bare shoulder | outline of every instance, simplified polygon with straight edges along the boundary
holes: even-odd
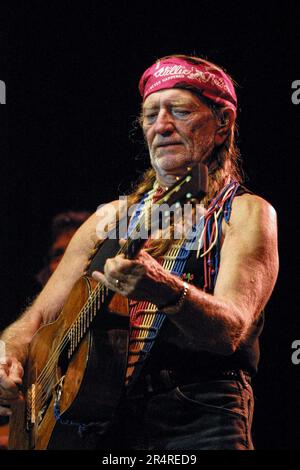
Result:
[[[225,229],[223,244],[221,250],[221,262],[215,292],[222,296],[230,294],[231,298],[242,304],[244,312],[252,312],[251,318],[259,314],[266,304],[274,287],[277,278],[279,266],[276,211],[269,202],[258,196],[249,194],[244,194],[233,199],[231,216],[228,224],[224,223]]]
[[[266,200],[259,196],[251,194],[243,194],[243,195],[235,197],[232,204],[232,211],[229,224],[225,224],[225,236],[228,231],[237,229],[241,230],[247,227],[247,230],[255,231],[256,232],[261,230],[269,232],[277,231],[277,216],[275,208]]]
[[[247,263],[254,259],[265,265],[274,266],[274,272],[278,271],[278,251],[277,228],[277,217],[276,212],[272,205],[264,199],[258,196],[249,194],[245,194],[235,198],[232,205],[232,211],[229,223],[225,224],[224,239],[222,247],[223,258],[227,255],[231,257],[234,253],[242,259],[247,259]]]
[[[273,206],[267,201],[261,197],[257,195],[247,193],[240,196],[234,198],[232,207],[233,209],[233,214],[235,210],[236,211],[258,212],[262,213],[263,212],[271,217],[276,217],[276,212]]]

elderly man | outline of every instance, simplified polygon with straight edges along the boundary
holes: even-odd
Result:
[[[133,260],[106,249],[105,262],[99,265],[97,256],[107,243],[99,244],[96,229],[100,213],[92,215],[75,234],[60,264],[35,302],[18,321],[7,328],[2,337],[6,344],[7,356],[0,370],[1,415],[11,414],[7,405],[18,398],[28,346],[39,327],[57,318],[75,282],[86,272],[100,283],[129,300],[130,334],[127,365],[123,394],[112,421],[104,432],[90,432],[87,438],[78,438],[74,430],[68,442],[65,437],[69,425],[59,425],[58,430],[64,437],[63,444],[58,438],[53,446],[57,448],[190,449],[253,449],[251,430],[253,410],[252,375],[256,373],[259,357],[258,339],[263,325],[263,310],[270,296],[276,280],[278,268],[276,215],[270,204],[242,186],[237,164],[238,150],[234,141],[237,101],[232,80],[219,66],[197,57],[175,55],[162,58],[145,71],[140,80],[139,88],[143,99],[140,120],[150,156],[151,167],[129,198],[130,204],[137,203],[137,208],[131,219],[131,225],[191,167],[200,162],[206,164],[209,171],[208,190],[203,202],[205,208],[204,222],[198,226],[199,250],[189,250],[182,239],[180,247],[174,238],[149,240]]]

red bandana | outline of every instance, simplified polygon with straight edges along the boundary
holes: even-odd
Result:
[[[202,92],[203,96],[211,100],[216,104],[220,106],[229,106],[236,114],[237,103],[237,99],[233,84],[230,78],[221,70],[205,62],[197,64],[192,64],[183,59],[174,57],[166,59],[157,62],[147,69],[142,76],[139,83],[139,90],[144,101],[151,93],[164,89],[173,88],[183,88],[187,85],[198,89]]]

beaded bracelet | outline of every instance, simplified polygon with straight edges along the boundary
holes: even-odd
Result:
[[[158,309],[162,313],[169,314],[173,314],[178,313],[181,309],[184,303],[189,289],[189,285],[188,283],[184,281],[183,284],[183,289],[181,294],[179,298],[176,303],[172,304],[168,304]]]

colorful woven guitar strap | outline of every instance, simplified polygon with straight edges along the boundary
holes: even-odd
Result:
[[[130,301],[130,336],[126,380],[126,385],[131,386],[138,376],[152,348],[166,317],[165,315],[157,310],[157,306],[147,301]],[[196,239],[200,229],[200,225],[203,225],[203,220],[199,222],[199,227],[193,227],[193,232],[194,236],[189,236],[185,239],[178,240],[174,240],[170,249],[162,256],[157,261],[168,271],[175,275],[179,276],[183,273],[185,265],[191,250],[195,245]],[[129,224],[128,233],[130,234],[138,222],[145,208],[150,201],[151,204],[151,199],[148,192],[138,206],[136,211]]]

